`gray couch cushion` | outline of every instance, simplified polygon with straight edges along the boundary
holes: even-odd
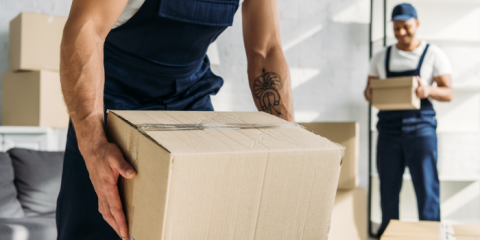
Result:
[[[0,219],[0,240],[55,240],[57,235],[55,220],[55,215],[50,215],[48,216],[38,217],[18,219]]]
[[[63,152],[49,152],[15,148],[8,151],[13,163],[15,175],[15,183],[18,193],[18,197],[22,206],[26,216],[37,216],[54,213],[56,209],[56,202],[60,188],[63,162]]]
[[[7,153],[0,152],[0,218],[19,218],[24,217],[24,213],[21,207],[20,203],[17,198],[17,192],[15,188],[14,181],[14,172],[11,159]]]

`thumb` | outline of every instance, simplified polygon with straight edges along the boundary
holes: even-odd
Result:
[[[417,82],[418,82],[418,86],[421,87],[423,85],[420,77],[416,76]]]
[[[123,157],[117,157],[113,159],[112,164],[113,167],[116,168],[120,175],[127,179],[131,179],[136,176],[136,172],[135,170]]]

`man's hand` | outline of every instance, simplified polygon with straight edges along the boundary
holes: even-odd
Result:
[[[371,102],[372,94],[372,90],[370,86],[370,84],[371,80],[375,79],[379,79],[377,78],[379,77],[369,76],[367,80],[367,85],[365,91],[364,89],[364,93],[365,99],[369,102]]]
[[[106,142],[105,143],[99,144],[95,150],[89,153],[84,156],[91,180],[98,197],[98,201],[99,211],[105,220],[116,232],[123,240],[129,240],[128,230],[125,216],[119,194],[117,183],[120,174],[126,179],[132,179],[136,174],[135,170],[125,160],[119,148],[114,144]]]
[[[369,102],[371,102],[372,94],[372,90],[369,85],[368,85],[365,90],[364,93],[365,99]]]
[[[429,85],[427,85],[423,84],[420,77],[416,76],[416,78],[418,82],[418,86],[416,90],[416,94],[420,99],[424,99],[429,97],[431,92],[431,88],[433,88]]]

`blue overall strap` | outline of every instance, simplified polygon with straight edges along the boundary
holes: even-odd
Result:
[[[421,77],[421,68],[423,64],[424,60],[424,59],[429,48],[430,44],[427,44],[424,51],[421,56],[416,70],[417,74],[417,76]]]
[[[390,69],[389,70],[390,60],[391,50],[392,46],[389,46],[386,51],[385,69],[386,71],[387,78],[389,77]]]

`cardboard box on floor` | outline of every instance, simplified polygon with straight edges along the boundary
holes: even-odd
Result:
[[[371,80],[372,97],[371,104],[380,110],[399,110],[420,109],[420,100],[416,94],[416,89],[418,86],[418,80],[414,77],[397,77],[399,78],[377,79]]]
[[[355,189],[358,185],[358,167],[359,145],[359,128],[358,123],[354,122],[315,122],[311,123],[298,123],[303,126],[308,130],[312,131],[330,140],[340,144],[346,148],[339,180],[338,187],[339,190],[348,190]]]
[[[380,240],[401,240],[405,239],[412,240],[447,240],[451,239],[462,240],[476,240],[480,239],[480,225],[443,225],[439,222],[428,221],[410,222],[403,222],[396,220],[391,220]]]
[[[332,214],[331,226],[328,240],[367,240],[367,195],[365,189],[355,188],[357,189],[342,191],[343,190],[337,191],[335,202]]]
[[[135,240],[157,239],[161,240],[224,239],[301,240],[327,240],[344,147],[339,145],[284,120],[262,112],[180,112],[158,111],[109,111],[107,125],[108,138],[120,147],[126,159],[136,168],[138,175],[132,180],[122,180],[120,186],[130,232]]]
[[[67,18],[55,16],[32,13],[23,12],[10,21],[9,34],[9,71],[28,70],[46,70],[59,71],[60,59],[60,45],[64,28]]]
[[[4,73],[2,81],[2,125],[9,126],[36,126],[60,128],[67,128],[68,124],[69,118],[61,90],[59,73],[48,71],[32,71],[26,72]]]

